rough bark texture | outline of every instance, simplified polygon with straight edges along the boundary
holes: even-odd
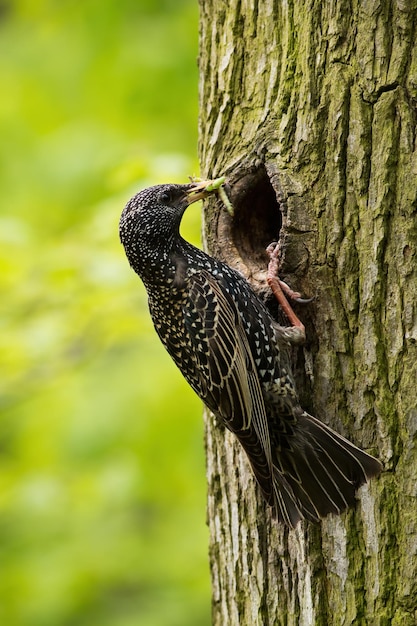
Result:
[[[417,8],[412,0],[317,1],[291,0],[201,0],[201,116],[200,139],[203,176],[227,175],[232,184],[235,215],[231,218],[217,199],[206,205],[206,242],[208,250],[243,271],[257,289],[265,289],[266,245],[279,237],[283,247],[283,275],[293,288],[316,300],[299,311],[307,329],[308,342],[293,355],[302,403],[306,409],[382,460],[385,468],[383,475],[359,491],[357,508],[339,517],[329,517],[319,525],[303,523],[291,532],[272,522],[255,485],[245,457],[232,438],[207,417],[207,445],[214,625],[332,625],[359,624],[412,626],[417,623],[417,153],[416,149],[417,51]]]

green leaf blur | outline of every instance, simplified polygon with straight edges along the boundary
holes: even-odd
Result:
[[[10,626],[189,626],[210,624],[202,418],[200,404],[158,342],[149,319],[144,288],[129,267],[118,239],[118,219],[125,202],[140,188],[163,181],[183,181],[197,170],[197,56],[198,10],[195,0],[14,0],[0,4],[0,173],[1,195],[0,224],[0,361],[1,371],[0,474],[0,623]],[[198,241],[199,211],[189,211],[186,235]]]

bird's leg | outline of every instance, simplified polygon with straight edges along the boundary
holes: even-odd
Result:
[[[270,259],[267,272],[267,282],[273,293],[278,303],[281,307],[289,321],[292,327],[291,340],[294,343],[299,343],[305,341],[305,327],[296,315],[284,294],[284,291],[291,298],[299,302],[309,302],[300,298],[301,294],[292,290],[284,281],[280,280],[278,275],[279,269],[279,244],[273,241],[266,250]]]

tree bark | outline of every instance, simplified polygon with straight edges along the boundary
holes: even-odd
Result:
[[[208,250],[244,273],[261,295],[265,294],[266,246],[279,237],[282,246],[282,275],[292,288],[315,298],[313,303],[297,310],[307,328],[307,344],[293,353],[301,406],[383,462],[384,474],[359,490],[357,507],[337,517],[331,515],[318,525],[303,522],[291,531],[273,521],[260,496],[244,454],[232,436],[207,416],[208,517],[211,534],[210,554],[213,590],[213,624],[218,625],[332,625],[359,624],[412,626],[417,623],[417,157],[416,145],[417,97],[417,7],[413,0],[281,1],[201,0],[200,67],[200,153],[203,176],[228,176],[235,213],[230,217],[219,199],[209,200],[205,215],[205,242]]]

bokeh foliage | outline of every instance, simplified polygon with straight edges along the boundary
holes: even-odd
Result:
[[[201,406],[157,341],[149,320],[144,289],[128,266],[117,237],[118,217],[125,202],[139,188],[162,181],[181,181],[197,171],[197,3],[192,0],[48,0],[18,0],[0,3],[0,70],[2,90],[0,101],[0,273],[1,303],[0,365],[2,370],[0,444],[0,623],[10,626],[105,625],[114,626],[183,626],[209,623],[209,591],[205,513],[205,487]],[[186,235],[198,238],[198,211],[189,212]]]

